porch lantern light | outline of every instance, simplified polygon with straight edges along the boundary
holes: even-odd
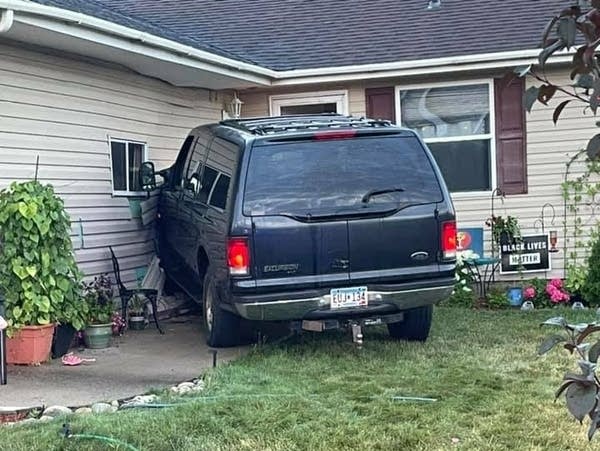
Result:
[[[241,116],[241,108],[244,102],[243,102],[238,98],[237,93],[234,93],[234,96],[229,105],[229,112],[231,116],[232,117],[236,119],[240,118]]]

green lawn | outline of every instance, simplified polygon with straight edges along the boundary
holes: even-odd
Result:
[[[118,438],[144,450],[332,450],[341,449],[364,450],[449,450],[537,450],[600,449],[600,442],[587,443],[587,425],[581,426],[568,415],[563,400],[553,403],[553,394],[566,370],[574,368],[576,362],[560,349],[544,357],[536,357],[536,347],[547,331],[537,326],[541,321],[555,315],[557,311],[521,312],[479,312],[438,307],[430,340],[425,345],[392,342],[383,329],[367,329],[363,350],[356,349],[347,334],[306,335],[302,341],[258,347],[246,357],[206,375],[207,389],[205,399],[187,398],[191,403],[177,408],[128,411],[102,416],[70,418],[74,432],[94,433]],[[98,442],[67,442],[56,435],[61,425],[57,423],[0,429],[0,450],[63,449],[67,450],[110,449]],[[572,321],[594,321],[594,312],[562,311]],[[433,397],[437,402],[411,402],[392,400],[394,396]]]

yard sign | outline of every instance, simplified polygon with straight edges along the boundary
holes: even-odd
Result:
[[[500,249],[501,261],[501,274],[519,273],[519,266],[522,266],[522,272],[531,272],[551,270],[551,260],[549,257],[549,238],[547,234],[542,235],[536,235],[522,236],[522,241],[518,243],[501,245]]]

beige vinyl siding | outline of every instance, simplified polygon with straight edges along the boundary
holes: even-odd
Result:
[[[565,109],[557,126],[552,123],[552,114],[557,104],[568,98],[559,91],[549,108],[537,103],[531,113],[527,115],[528,194],[507,196],[503,203],[498,197],[494,200],[496,215],[512,215],[518,218],[524,234],[541,233],[538,220],[541,216],[542,206],[546,203],[552,203],[556,214],[553,226],[550,222],[552,218],[546,217],[546,231],[555,229],[558,233],[558,247],[560,252],[551,254],[553,271],[544,274],[543,272],[527,274],[523,277],[564,277],[563,199],[560,192],[566,164],[570,156],[586,145],[588,139],[599,131],[595,124],[597,119],[590,114],[584,115],[581,104],[573,102]],[[425,79],[370,81],[318,86],[309,85],[287,91],[279,90],[272,92],[279,94],[286,92],[314,92],[335,89],[348,89],[350,114],[363,117],[366,113],[365,88],[375,87],[408,85],[416,83],[443,82],[443,78],[437,77],[431,80]],[[489,256],[490,250],[490,234],[484,223],[486,218],[490,216],[491,206],[490,195],[471,196],[467,195],[454,195],[453,199],[456,210],[459,227],[483,227],[486,241],[486,251]],[[242,112],[244,116],[268,115],[269,111],[269,91],[242,93],[240,97],[244,102]],[[566,85],[570,83],[567,72],[556,70],[548,75],[553,80],[560,84]],[[566,220],[569,225],[568,235],[572,235],[573,216],[569,213]],[[588,216],[583,219],[588,222],[585,233],[589,235],[590,226],[595,221]],[[471,78],[486,79],[485,75],[474,74]],[[567,255],[573,248],[572,239],[567,250]],[[551,211],[548,207],[544,213],[551,216]],[[470,80],[463,75],[460,79]],[[528,80],[528,86],[535,84]],[[577,251],[582,256],[583,250]]]
[[[27,49],[6,42],[0,44],[0,188],[8,185],[11,181],[32,179],[35,174],[35,161],[39,156],[38,178],[43,182],[51,183],[64,200],[72,221],[72,238],[80,268],[88,275],[112,271],[108,246],[113,246],[119,257],[125,281],[134,281],[136,268],[147,266],[154,251],[153,230],[142,227],[140,219],[132,219],[128,197],[113,197],[108,137],[147,143],[149,157],[160,169],[174,161],[180,146],[190,129],[201,124],[220,120],[223,100],[206,90],[177,88],[156,80],[98,62],[91,62],[50,54],[34,49]],[[83,243],[79,235],[83,228]]]

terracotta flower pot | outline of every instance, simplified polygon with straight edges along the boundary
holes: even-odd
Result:
[[[18,331],[12,338],[7,338],[7,363],[12,364],[32,365],[41,363],[49,359],[55,325],[50,324],[41,326],[25,326]]]

